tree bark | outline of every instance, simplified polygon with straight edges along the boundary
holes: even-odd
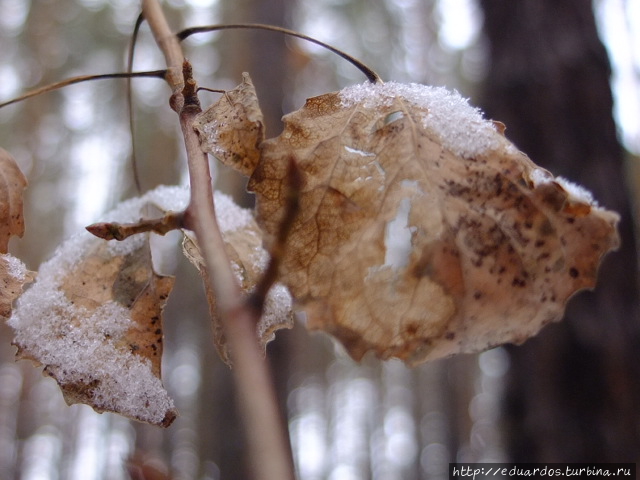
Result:
[[[489,41],[490,59],[483,104],[487,115],[508,125],[506,135],[538,164],[587,187],[604,206],[620,213],[621,249],[605,258],[595,291],[582,293],[570,300],[564,322],[547,328],[537,337],[522,346],[510,348],[512,363],[506,393],[507,443],[512,460],[519,462],[637,462],[640,458],[640,340],[638,305],[637,260],[630,203],[624,176],[624,154],[617,138],[612,113],[613,102],[609,83],[610,67],[605,49],[599,39],[591,3],[585,0],[568,0],[559,3],[548,0],[483,0],[486,35]]]

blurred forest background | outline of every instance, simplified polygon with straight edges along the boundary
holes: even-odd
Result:
[[[410,369],[395,361],[382,363],[370,357],[356,365],[325,334],[308,334],[302,325],[280,333],[268,350],[282,404],[288,419],[297,470],[303,480],[404,479],[446,479],[449,461],[640,462],[640,339],[636,248],[632,193],[637,190],[637,158],[640,148],[640,0],[352,0],[169,0],[164,3],[172,28],[219,23],[258,22],[286,26],[328,42],[361,59],[387,80],[442,85],[458,90],[507,126],[507,135],[537,163],[586,186],[605,207],[621,212],[622,249],[607,258],[595,293],[582,293],[571,301],[565,322],[550,326],[524,346],[499,348],[477,355],[467,355]],[[66,407],[56,384],[26,362],[14,363],[10,328],[0,326],[0,480],[128,480],[127,463],[148,479],[245,479],[242,437],[229,373],[212,348],[207,309],[198,274],[178,253],[176,235],[158,242],[158,268],[178,278],[165,313],[164,380],[182,415],[165,431],[81,406]],[[11,251],[35,271],[63,239],[92,222],[119,201],[135,194],[130,161],[131,150],[124,81],[110,80],[77,85],[0,110],[0,145],[14,155],[28,178],[25,239],[12,241]],[[124,71],[126,49],[138,11],[137,2],[126,0],[0,0],[0,102],[22,91],[79,74]],[[201,86],[232,89],[246,70],[252,74],[271,136],[279,134],[281,114],[300,108],[305,98],[364,81],[362,74],[344,61],[315,46],[267,32],[237,31],[197,36],[187,41],[186,51]],[[133,80],[136,150],[143,189],[186,182],[185,166],[175,114],[168,107],[169,88],[158,80]],[[164,62],[144,25],[136,53],[135,70],[164,68]],[[218,167],[217,184],[244,205],[251,206],[241,178]],[[216,94],[202,93],[203,105],[214,102]]]

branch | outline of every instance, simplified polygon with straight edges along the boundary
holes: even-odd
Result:
[[[121,241],[135,234],[146,232],[153,232],[162,235],[164,235],[170,231],[178,229],[183,227],[184,212],[170,212],[160,218],[156,219],[143,219],[138,222],[122,224],[117,222],[105,222],[97,223],[87,226],[86,229],[95,236],[105,240],[117,240]]]
[[[225,251],[221,234],[216,221],[208,160],[207,155],[201,150],[196,133],[192,126],[194,118],[201,111],[197,96],[197,88],[191,76],[190,66],[184,59],[178,38],[171,32],[157,0],[142,0],[143,12],[159,47],[164,53],[168,68],[167,80],[172,90],[171,107],[178,112],[186,149],[191,187],[191,198],[184,217],[185,227],[193,230],[201,248],[209,281],[214,288],[234,367],[234,379],[239,401],[239,407],[244,424],[253,476],[260,480],[293,480],[295,476],[287,432],[279,410],[271,374],[258,342],[255,326],[257,322],[256,311],[245,304]]]
[[[88,81],[119,78],[156,78],[163,79],[168,71],[164,70],[155,70],[156,71],[114,73],[91,75],[83,75],[69,78],[58,82],[34,89],[10,100],[0,103],[0,108],[8,106],[33,97],[71,85]]]
[[[183,85],[182,66],[184,58],[183,52],[180,43],[177,38],[172,32],[167,22],[166,18],[158,0],[142,0],[142,11],[143,15],[150,27],[155,40],[158,46],[164,55],[166,64],[168,68],[166,80],[172,90],[172,96],[170,100],[171,106],[178,114],[182,107],[180,102]]]
[[[131,145],[131,149],[130,164],[136,190],[139,197],[142,193],[142,189],[137,166],[135,126],[134,117],[132,81],[127,78],[126,85],[126,95],[127,109],[129,125]],[[127,58],[127,72],[133,71],[133,63],[136,44],[140,28],[144,20],[142,13],[137,18],[131,38]]]
[[[181,41],[195,34],[222,30],[235,29],[248,29],[272,31],[302,39],[320,46],[336,54],[346,60],[357,68],[363,73],[371,83],[382,83],[380,76],[369,67],[356,58],[339,49],[319,40],[301,33],[282,27],[272,25],[260,24],[230,24],[193,27],[182,30],[176,34],[180,41]]]

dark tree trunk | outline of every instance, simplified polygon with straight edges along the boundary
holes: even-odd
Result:
[[[511,348],[512,367],[506,393],[507,444],[513,461],[560,462],[637,462],[640,458],[640,324],[638,316],[637,261],[630,204],[625,184],[623,154],[612,117],[612,97],[609,84],[610,68],[606,52],[598,37],[591,2],[584,0],[553,1],[549,0],[483,0],[485,31],[489,41],[491,58],[483,105],[489,117],[502,121],[507,125],[507,136],[537,163],[590,189],[601,204],[620,213],[621,249],[607,257],[600,271],[599,281],[595,292],[583,292],[570,301],[565,320],[544,330],[539,336],[520,347]]]

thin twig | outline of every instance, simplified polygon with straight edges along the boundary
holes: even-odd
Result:
[[[149,78],[158,78],[163,79],[168,71],[164,70],[154,70],[156,71],[134,72],[112,73],[108,74],[88,75],[83,75],[69,78],[59,82],[40,87],[25,93],[20,96],[2,103],[0,103],[0,108],[52,91],[71,85],[94,80],[120,78],[138,78],[142,77]]]
[[[170,212],[160,218],[154,219],[143,219],[137,222],[133,223],[103,222],[95,223],[86,227],[87,230],[94,235],[105,240],[117,240],[121,241],[133,235],[146,232],[153,232],[160,235],[164,235],[169,232],[184,227],[184,212]]]
[[[209,280],[214,289],[233,364],[234,379],[239,401],[239,407],[244,424],[253,476],[257,480],[294,480],[294,472],[287,432],[280,414],[270,371],[257,340],[255,311],[244,304],[239,286],[232,271],[215,217],[211,179],[207,155],[200,149],[199,141],[192,125],[195,117],[201,110],[197,99],[196,86],[190,75],[190,66],[185,62],[183,71],[183,54],[177,37],[172,34],[157,0],[142,0],[143,11],[159,47],[164,53],[169,71],[167,80],[172,90],[171,107],[178,112],[186,149],[191,188],[191,198],[185,214],[185,226],[194,231],[203,255]]]
[[[248,29],[272,31],[302,39],[318,45],[334,53],[347,61],[364,73],[368,80],[372,83],[382,83],[380,76],[373,70],[359,60],[335,47],[314,38],[293,30],[282,27],[265,24],[251,23],[249,24],[230,24],[193,27],[182,30],[176,34],[181,41],[195,34],[222,30],[235,29]]]
[[[133,100],[132,83],[129,77],[126,82],[126,96],[131,145],[131,154],[130,161],[135,187],[138,195],[142,195],[142,187],[137,166],[136,147],[135,124],[134,119]],[[144,16],[140,14],[136,21],[132,35],[127,57],[127,72],[131,72],[133,68],[135,49],[140,28],[144,20]]]
[[[200,87],[197,88],[198,91],[205,91],[215,93],[225,94],[226,92],[226,90],[220,89],[214,89],[200,86]]]
[[[142,13],[150,27],[155,40],[159,48],[163,53],[168,70],[166,77],[167,82],[172,90],[172,96],[169,102],[173,110],[179,113],[182,107],[181,103],[182,99],[181,93],[183,86],[182,65],[184,58],[183,52],[179,40],[172,32],[167,22],[166,18],[158,0],[142,0]]]

